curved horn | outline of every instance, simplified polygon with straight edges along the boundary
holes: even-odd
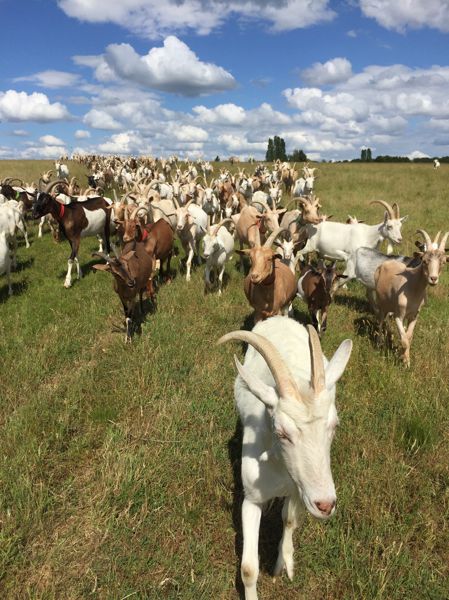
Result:
[[[270,248],[274,241],[282,232],[287,231],[287,229],[282,227],[280,227],[273,232],[272,232],[263,245],[264,248]]]
[[[92,256],[98,256],[103,259],[109,264],[114,262],[114,259],[111,259],[109,256],[102,252],[94,252],[93,251]]]
[[[55,187],[58,185],[64,185],[67,191],[68,185],[68,184],[66,180],[56,180],[47,185],[46,189],[44,191],[49,194],[53,189]]]
[[[137,206],[132,212],[129,218],[131,220],[135,220],[140,209],[144,208],[143,207]]]
[[[214,228],[216,232],[226,223],[229,222],[233,222],[231,218],[224,218],[226,219],[222,219],[218,224],[214,224],[212,227]]]
[[[251,201],[251,205],[258,204],[262,205],[268,212],[270,209],[266,201],[261,199],[255,199],[257,200],[252,201],[254,200]]]
[[[278,392],[281,397],[289,397],[294,396],[297,400],[301,401],[302,399],[298,388],[289,368],[284,362],[278,350],[269,340],[264,337],[249,331],[233,331],[221,337],[217,343],[221,344],[231,340],[236,340],[246,342],[251,345],[259,352],[266,362],[275,381]]]
[[[310,323],[307,327],[309,335],[309,339],[311,363],[311,385],[313,390],[316,395],[320,393],[325,387],[325,374],[322,350],[318,335],[314,327]]]
[[[428,250],[430,250],[432,246],[432,242],[430,237],[428,233],[424,230],[422,229],[418,229],[417,228],[416,233],[420,233],[423,237],[425,241],[427,249]]]
[[[446,232],[443,236],[440,243],[439,248],[440,251],[445,252],[445,247],[447,239],[449,235],[449,232]]]
[[[385,201],[381,200],[375,200],[370,202],[371,205],[377,203],[382,205],[387,211],[389,215],[390,219],[395,219],[395,214],[392,207]]]

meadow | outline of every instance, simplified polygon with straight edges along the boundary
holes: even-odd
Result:
[[[189,284],[177,268],[183,252],[172,262],[173,282],[159,289],[157,311],[148,310],[141,332],[128,347],[114,328],[122,322],[122,310],[108,274],[91,271],[96,239],[82,240],[80,259],[86,276],[69,290],[62,288],[70,248],[66,241],[56,245],[48,232],[38,240],[36,224],[30,224],[30,250],[20,243],[18,269],[13,275],[14,297],[8,298],[5,277],[0,277],[0,596],[9,599],[134,599],[231,600],[242,594],[239,572],[241,546],[240,511],[242,492],[239,478],[240,428],[233,404],[234,354],[243,355],[239,345],[215,346],[216,339],[232,330],[252,327],[251,311],[244,296],[237,255],[229,265],[223,297],[204,293],[203,267],[196,267]],[[332,449],[332,464],[338,499],[335,517],[323,525],[308,516],[295,535],[296,572],[293,582],[271,576],[281,531],[280,502],[275,502],[266,512],[261,525],[259,594],[262,600],[419,599],[442,600],[449,596],[449,301],[449,277],[446,266],[438,286],[432,290],[419,318],[411,351],[411,369],[404,369],[398,357],[398,337],[390,347],[378,347],[363,288],[355,281],[335,297],[322,347],[330,357],[343,339],[350,337],[355,344],[349,365],[336,390],[340,424]],[[403,228],[402,253],[413,253],[416,228],[425,228],[432,238],[438,230],[449,230],[449,165],[434,171],[430,164],[319,164],[317,190],[324,212],[344,221],[348,213],[373,224],[382,220],[383,207],[368,204],[376,198],[399,203],[401,215],[410,215]],[[19,176],[30,182],[53,165],[48,161],[1,161],[0,177]],[[310,322],[304,304],[295,299],[295,319]],[[86,173],[83,167],[69,163],[72,175]]]

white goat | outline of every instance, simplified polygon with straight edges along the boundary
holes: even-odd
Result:
[[[5,273],[7,277],[8,287],[8,292],[11,297],[13,292],[11,284],[10,274],[11,270],[11,260],[10,253],[5,231],[0,231],[0,275]]]
[[[308,239],[304,248],[298,252],[299,257],[315,251],[323,258],[328,258],[334,260],[343,260],[347,262],[345,273],[346,281],[355,278],[355,252],[359,247],[377,248],[384,239],[399,245],[402,241],[401,226],[408,216],[399,218],[399,208],[396,203],[392,207],[384,201],[373,201],[383,205],[387,209],[382,223],[371,226],[363,223],[352,224],[324,221],[316,225],[311,223],[306,225]],[[343,278],[342,283],[346,282]]]
[[[177,222],[177,233],[187,257],[186,266],[186,280],[190,282],[191,276],[191,264],[195,253],[199,258],[199,245],[207,230],[207,215],[199,205],[192,204],[193,200],[189,200],[186,205],[180,207],[176,201],[177,206],[175,211]]]
[[[208,228],[207,232],[203,239],[203,255],[206,259],[205,276],[205,287],[210,289],[212,285],[210,277],[211,272],[218,273],[218,294],[222,295],[222,281],[226,263],[230,258],[234,249],[234,238],[224,225],[227,222],[232,222],[232,219],[224,219],[219,223]]]
[[[239,374],[235,383],[235,397],[243,428],[242,463],[242,479],[245,495],[242,508],[243,548],[241,571],[246,600],[257,600],[258,556],[258,538],[263,505],[275,497],[285,497],[282,513],[284,528],[274,575],[280,574],[284,568],[291,580],[293,576],[293,550],[292,535],[301,518],[304,506],[315,518],[326,519],[335,512],[336,494],[330,464],[330,450],[338,420],[335,402],[335,385],[345,370],[352,348],[352,340],[344,340],[329,363],[323,355],[317,333],[311,325],[306,328],[288,317],[275,316],[256,325],[252,332],[236,331],[223,336],[219,341],[238,340],[249,343],[243,366],[235,357],[235,361]]]
[[[60,179],[69,178],[69,170],[67,166],[58,161],[55,162],[55,166],[57,173],[57,178]]]

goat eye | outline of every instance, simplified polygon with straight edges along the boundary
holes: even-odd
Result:
[[[277,430],[276,433],[277,437],[281,440],[283,440],[287,441],[291,443],[291,439],[284,430]]]

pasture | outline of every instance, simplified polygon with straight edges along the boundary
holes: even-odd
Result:
[[[81,242],[80,261],[86,276],[69,290],[62,288],[70,248],[66,242],[55,244],[48,233],[37,240],[37,225],[30,225],[32,248],[19,247],[19,268],[13,275],[14,296],[8,298],[5,277],[0,278],[0,459],[0,590],[3,598],[74,598],[224,600],[240,597],[241,487],[239,479],[240,431],[233,403],[234,353],[243,356],[239,345],[215,346],[216,339],[232,330],[252,327],[251,312],[244,295],[236,254],[228,267],[223,297],[204,293],[203,266],[195,269],[189,284],[177,268],[183,251],[172,263],[173,282],[159,289],[157,312],[148,311],[140,333],[128,347],[114,327],[122,322],[122,311],[107,274],[93,272],[91,254],[98,246],[92,237]],[[271,575],[281,530],[280,503],[276,502],[266,511],[261,527],[259,592],[262,599],[442,599],[448,596],[449,560],[449,301],[449,274],[446,266],[439,284],[430,294],[416,326],[409,371],[399,362],[396,332],[392,348],[378,347],[373,335],[374,319],[369,312],[362,287],[355,281],[338,294],[329,312],[328,329],[322,342],[324,354],[331,355],[343,339],[350,337],[355,346],[347,369],[336,390],[340,424],[332,449],[332,464],[338,499],[335,517],[323,525],[307,517],[295,535],[296,576],[291,583],[285,575],[273,582]],[[413,253],[416,228],[425,228],[433,238],[437,230],[449,230],[449,166],[443,165],[436,173],[430,165],[321,164],[316,189],[325,213],[344,221],[348,213],[373,224],[382,221],[383,209],[368,203],[376,198],[399,203],[401,215],[410,215],[403,228],[402,253]],[[32,182],[50,161],[4,161],[0,163],[0,177],[18,176]],[[309,323],[305,305],[295,299],[295,319]],[[83,167],[70,162],[71,175],[84,173]]]

